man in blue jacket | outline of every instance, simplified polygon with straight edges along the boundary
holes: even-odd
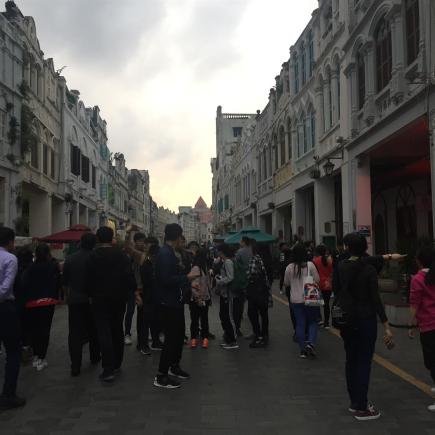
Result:
[[[184,309],[182,289],[190,284],[198,275],[183,272],[175,253],[182,243],[182,228],[177,224],[168,224],[165,228],[165,242],[157,255],[155,277],[155,297],[158,302],[163,329],[165,336],[165,341],[160,360],[159,371],[154,380],[154,385],[161,388],[172,389],[178,388],[182,385],[174,378],[183,379],[188,379],[190,375],[180,368],[180,364],[184,342]]]

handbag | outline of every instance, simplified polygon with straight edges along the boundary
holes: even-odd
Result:
[[[324,305],[324,301],[320,289],[318,285],[314,280],[313,276],[310,275],[308,264],[307,266],[307,275],[304,279],[303,282],[304,300],[304,304],[307,306],[319,307]]]

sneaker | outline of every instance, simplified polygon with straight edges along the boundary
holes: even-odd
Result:
[[[181,384],[177,381],[176,380],[171,378],[167,375],[157,375],[154,380],[154,386],[161,388],[169,389],[173,389],[180,388]]]
[[[433,404],[428,406],[428,410],[432,412],[435,412],[435,403]]]
[[[303,359],[307,359],[308,356],[306,352],[305,351],[300,353],[300,358]]]
[[[161,342],[153,342],[150,347],[151,350],[154,351],[162,351],[164,344]]]
[[[261,338],[257,338],[259,339],[255,339],[252,343],[250,343],[249,347],[252,348],[261,348],[265,347],[265,343],[263,339]]]
[[[431,387],[430,390],[432,393],[435,393],[435,386],[433,387]]]
[[[174,366],[169,369],[169,375],[170,375],[183,380],[186,380],[190,378],[190,375],[179,367],[180,366]]]
[[[198,340],[194,338],[192,339],[191,340],[191,348],[196,348],[198,345]]]
[[[363,421],[374,420],[380,418],[381,414],[379,411],[374,408],[374,406],[370,405],[369,405],[367,410],[365,411],[357,411],[352,415],[359,421]]]
[[[36,367],[37,371],[41,371],[48,367],[48,363],[47,360],[43,359],[43,360],[40,359]]]
[[[209,345],[209,340],[208,338],[204,338],[202,342],[202,348],[207,349],[208,349]]]
[[[308,343],[305,347],[306,352],[309,357],[316,357],[316,353],[315,348],[311,343]]]
[[[151,349],[150,350],[149,346],[146,346],[138,348],[138,351],[143,355],[148,356],[152,354]]]
[[[104,370],[99,376],[99,379],[103,382],[111,383],[112,382],[115,380],[115,376],[113,371],[108,371]]]
[[[0,398],[0,409],[3,410],[7,410],[22,407],[26,404],[26,400],[15,395],[13,396],[9,396],[1,395]]]
[[[221,347],[226,350],[230,350],[239,349],[239,346],[237,342],[232,342],[234,343],[226,343]]]
[[[130,334],[126,334],[124,340],[124,344],[127,345],[132,345],[133,342]]]

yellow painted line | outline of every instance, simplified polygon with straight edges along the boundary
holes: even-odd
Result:
[[[420,390],[424,393],[431,397],[435,397],[435,395],[431,392],[431,388],[429,385],[403,370],[399,367],[386,359],[375,353],[373,358],[375,362],[403,380],[407,382]],[[273,295],[273,298],[284,305],[289,306],[289,304],[287,300],[281,297]],[[338,330],[332,328],[328,331],[337,337],[341,338]]]

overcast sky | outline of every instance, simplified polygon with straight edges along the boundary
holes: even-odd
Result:
[[[201,194],[210,206],[211,198],[210,158],[215,155],[215,119],[217,106],[222,104],[224,112],[253,112],[266,106],[269,90],[283,63],[289,59],[289,46],[295,42],[317,6],[316,0],[35,0],[15,0],[24,14],[35,17],[39,40],[46,57],[53,57],[57,68],[67,65],[63,73],[70,89],[78,89],[86,106],[99,105],[103,116],[108,123],[109,146],[112,152],[124,152],[128,168],[149,169],[151,178],[151,192],[157,203],[177,211],[178,205],[193,205]]]

